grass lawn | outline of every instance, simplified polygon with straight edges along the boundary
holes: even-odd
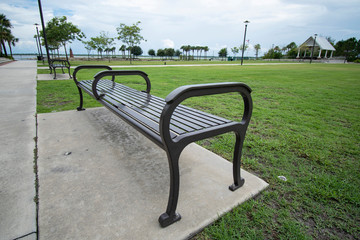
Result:
[[[177,87],[187,84],[237,81],[246,82],[253,90],[254,111],[243,149],[243,168],[254,173],[269,183],[269,188],[256,197],[237,207],[197,235],[193,239],[360,239],[360,100],[360,65],[330,64],[296,64],[294,65],[252,66],[226,66],[166,68],[149,68],[139,69],[148,73],[152,84],[152,94],[164,97]],[[52,81],[38,81],[38,113],[75,109],[78,105],[78,92],[72,80]],[[187,100],[185,104],[223,116],[230,119],[239,119],[242,101],[237,94],[226,94],[213,97],[200,97]],[[229,160],[232,158],[232,149],[235,139],[232,133],[199,142],[205,147]],[[130,86],[140,89],[145,87],[139,78],[130,77],[121,79]],[[101,106],[85,94],[85,108]],[[96,71],[80,75],[83,78],[90,78]],[[285,176],[287,181],[280,180],[277,176]]]
[[[242,62],[239,60],[233,61],[229,61],[211,60],[213,61],[203,59],[201,60],[184,61],[178,60],[158,60],[160,59],[152,60],[138,60],[134,61],[130,64],[130,60],[124,61],[126,60],[113,60],[109,61],[105,58],[101,59],[91,59],[90,61],[84,60],[70,60],[71,66],[88,65],[88,64],[93,65],[106,65],[115,66],[120,65],[124,66],[143,65],[164,65],[166,61],[166,65],[178,65],[201,64],[239,64]],[[244,64],[255,63],[269,63],[269,61],[259,60],[244,60]],[[37,62],[39,67],[48,67],[47,59],[43,65],[41,60]],[[277,63],[282,62],[279,60],[274,60],[270,63]]]

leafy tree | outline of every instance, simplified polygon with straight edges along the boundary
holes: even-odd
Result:
[[[62,45],[64,47],[65,51],[66,58],[68,59],[67,51],[66,48],[66,44],[71,42],[76,39],[81,41],[82,38],[85,38],[85,34],[76,26],[71,23],[72,22],[67,22],[67,20],[66,16],[62,16],[64,17],[55,17],[48,22],[45,28],[47,39],[50,45],[55,46],[53,47],[58,47]],[[43,31],[40,31],[41,36],[43,37]]]
[[[239,48],[238,47],[235,47],[231,48],[231,50],[234,55],[235,57],[238,52],[239,54]]]
[[[279,52],[281,52],[281,50],[279,46],[275,46],[274,51]]]
[[[181,55],[181,51],[180,50],[176,50],[175,52],[175,56],[179,57]]]
[[[155,50],[154,49],[150,49],[148,52],[148,55],[153,57],[157,54],[155,54]]]
[[[218,52],[219,56],[219,57],[226,58],[227,56],[227,48],[224,48],[222,49]]]
[[[276,47],[271,49],[266,53],[265,54],[263,57],[265,59],[281,59],[283,55],[282,56],[281,50],[277,45]]]
[[[137,22],[131,26],[128,26],[122,23],[121,23],[119,27],[116,28],[117,31],[119,36],[118,35],[118,40],[120,40],[124,43],[127,44],[130,49],[134,47],[135,45],[139,45],[143,40],[147,41],[143,38],[144,37],[140,35],[141,29],[138,25],[142,22],[139,21]],[[131,62],[131,55],[130,57],[130,64]]]
[[[171,60],[172,58],[175,54],[175,50],[172,48],[166,48],[164,49],[165,55],[165,56],[170,57]]]
[[[135,55],[133,56],[138,56],[142,55],[143,51],[141,48],[142,47],[137,46],[133,46],[131,49],[131,54]]]
[[[103,31],[101,31],[99,36],[93,37],[92,36],[90,43],[91,41],[90,47],[91,45],[94,50],[97,50],[98,54],[102,59],[102,52],[106,52],[109,58],[109,52],[114,51],[112,47],[114,43],[114,38],[109,37],[108,34]]]
[[[293,48],[289,50],[286,54],[287,57],[293,59],[294,59],[296,58],[298,53],[298,49],[297,48]]]
[[[297,44],[294,42],[292,42],[285,46],[286,56],[289,58],[296,58],[297,56],[298,49],[297,48]]]
[[[165,51],[162,49],[158,49],[157,52],[157,56],[160,56],[162,59],[165,55]]]
[[[345,40],[342,40],[337,42],[335,46],[336,52],[335,50],[335,55],[338,56],[345,56],[345,62],[348,61],[354,61],[360,53],[359,49],[360,47],[360,39],[358,42],[355,37]]]
[[[84,46],[85,44],[85,49],[87,50],[88,54],[88,60],[90,60],[90,54],[93,49],[96,49],[96,46],[94,42],[92,41],[83,41]]]
[[[247,44],[244,45],[246,46],[242,45],[238,48],[240,49],[238,50],[243,51],[243,47],[245,52],[248,48],[250,46]]]
[[[287,51],[288,51],[292,49],[297,48],[297,46],[295,42],[293,42],[289,43],[286,47]]]
[[[254,47],[255,51],[256,59],[258,59],[258,55],[260,48],[261,50],[261,45],[260,44],[256,44]]]

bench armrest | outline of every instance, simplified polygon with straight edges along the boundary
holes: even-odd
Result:
[[[74,69],[73,76],[74,80],[77,85],[78,82],[76,76],[77,72],[83,69],[102,69],[100,68],[105,69],[112,70],[112,68],[106,65],[83,65],[79,66]]]
[[[161,137],[167,141],[170,141],[171,137],[170,134],[170,125],[171,117],[177,106],[183,101],[188,98],[192,97],[210,95],[227,93],[234,92],[238,92],[242,96],[244,103],[244,111],[241,124],[248,126],[250,120],[252,112],[252,107],[251,88],[244,83],[234,82],[226,82],[224,83],[196,84],[197,85],[186,85],[178,88],[172,91],[165,99],[166,104],[162,112],[160,120],[160,131]]]
[[[103,71],[98,73],[94,76],[94,80],[92,86],[92,90],[95,98],[99,100],[101,96],[97,93],[96,87],[99,80],[106,76],[112,76],[113,78],[112,80],[114,81],[115,76],[137,75],[141,76],[145,79],[147,87],[146,91],[144,92],[149,93],[150,93],[151,88],[151,84],[147,74],[144,72],[136,70],[113,70],[109,71]]]
[[[248,90],[247,91],[251,92],[251,88],[245,84],[244,83],[232,82],[227,82],[223,83],[215,83],[205,84],[187,85],[179,87],[171,92],[166,98],[165,100],[167,103],[171,103],[175,101],[180,98],[185,98],[182,101],[187,98],[197,96],[201,96],[217,94],[233,92],[242,92],[244,88]]]

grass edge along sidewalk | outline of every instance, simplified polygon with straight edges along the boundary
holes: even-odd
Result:
[[[360,239],[360,164],[359,140],[360,132],[359,120],[360,112],[360,83],[358,77],[360,73],[360,66],[339,64],[295,64],[293,65],[259,66],[222,66],[210,67],[154,68],[139,69],[148,73],[153,86],[152,91],[154,95],[164,97],[175,88],[186,84],[239,81],[247,83],[253,90],[254,110],[243,150],[243,168],[256,174],[270,184],[269,188],[256,198],[248,201],[235,209],[194,237],[196,239]],[[78,92],[72,80],[38,81],[38,112],[48,112],[75,109],[78,103]],[[241,113],[239,96],[231,94],[190,99],[184,104],[203,110],[222,115],[227,118],[236,119]],[[235,140],[231,134],[199,142],[203,146],[229,160],[233,157],[230,149]],[[142,81],[137,78],[121,78],[121,82],[135,88],[142,89]],[[91,99],[85,99],[86,108],[100,106]],[[79,77],[91,78],[95,71]],[[285,176],[287,181],[280,180],[277,176]],[[234,102],[229,107],[228,101]]]

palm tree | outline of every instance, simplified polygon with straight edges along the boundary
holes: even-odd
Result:
[[[126,46],[124,45],[122,45],[119,50],[120,51],[122,52],[122,58],[126,59],[125,58]]]
[[[12,28],[12,25],[10,21],[4,14],[0,14],[0,42],[1,46],[0,47],[0,52],[2,56],[2,51],[3,49],[6,57],[7,55],[5,44],[5,40],[9,39],[10,34],[11,36],[11,32],[10,28]]]
[[[191,46],[189,45],[183,45],[184,46],[181,46],[182,51],[183,49],[183,53],[185,51],[186,55],[185,53],[185,58],[183,59],[188,60],[188,52],[191,50]]]
[[[201,51],[201,46],[195,46],[195,50],[197,51],[197,58],[199,61],[199,51]]]
[[[205,46],[203,50],[204,50],[205,54],[205,60],[207,56],[206,57],[208,50],[209,52],[209,50],[208,46]]]
[[[258,53],[261,48],[260,44],[256,44],[254,47],[256,52],[256,60],[258,57]]]
[[[190,46],[190,50],[192,50],[193,54],[193,58],[196,58],[194,56],[194,52],[196,49],[196,47],[194,46]]]
[[[19,40],[19,38],[15,38],[11,33],[10,36],[9,34],[7,40],[10,51],[11,58],[13,56],[12,51],[12,47],[10,46],[15,46],[15,42],[16,44]]]

